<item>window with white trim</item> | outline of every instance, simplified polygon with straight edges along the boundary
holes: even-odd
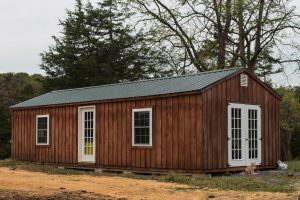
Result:
[[[152,108],[144,108],[142,109],[133,109],[132,112],[132,145],[135,146],[152,146]]]
[[[37,115],[36,120],[36,144],[39,145],[48,145],[49,143],[49,115]]]

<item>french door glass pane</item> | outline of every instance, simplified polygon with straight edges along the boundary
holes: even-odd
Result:
[[[241,135],[242,137],[241,116],[241,108],[232,108],[231,111],[231,133],[232,144],[231,155],[233,160],[242,159],[242,141]]]
[[[248,112],[248,141],[249,153],[248,158],[251,159],[257,159],[258,157],[258,137],[257,114],[257,110],[251,109],[249,109]]]
[[[93,155],[94,138],[93,137],[93,112],[91,111],[87,111],[89,112],[84,112],[84,154],[87,155]]]

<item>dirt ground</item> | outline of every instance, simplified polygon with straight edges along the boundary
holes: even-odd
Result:
[[[123,200],[128,199],[141,200],[160,199],[165,200],[172,199],[187,199],[191,200],[196,199],[270,199],[274,200],[279,199],[297,199],[300,195],[300,191],[292,194],[282,193],[258,192],[224,191],[209,189],[198,189],[190,186],[172,183],[165,183],[152,180],[141,180],[121,177],[109,176],[68,175],[53,175],[42,173],[25,171],[23,170],[13,170],[6,168],[0,168],[0,199],[26,199],[30,200],[37,199],[46,200],[55,199],[70,199],[74,200],[81,199],[116,199]]]

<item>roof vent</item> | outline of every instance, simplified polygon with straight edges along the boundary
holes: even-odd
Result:
[[[240,85],[243,87],[247,87],[248,85],[248,75],[244,74],[240,74]]]

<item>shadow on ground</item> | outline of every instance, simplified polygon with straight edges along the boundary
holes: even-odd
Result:
[[[106,195],[101,195],[97,194],[89,193],[85,191],[69,192],[59,192],[54,194],[48,195],[36,195],[28,194],[20,192],[12,191],[0,191],[0,200],[127,200],[124,198],[116,198]]]

